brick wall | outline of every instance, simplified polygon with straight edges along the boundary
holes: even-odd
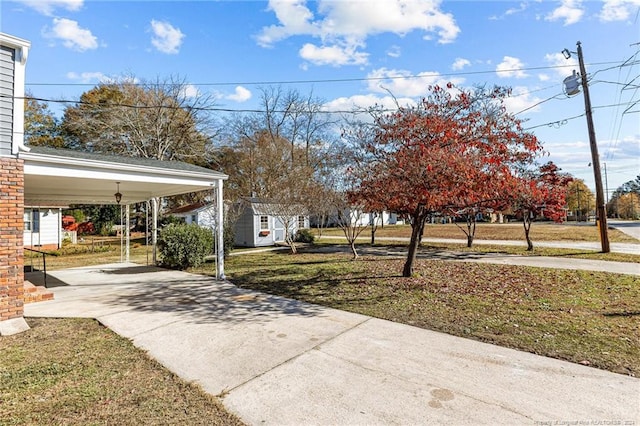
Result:
[[[0,321],[22,317],[24,309],[24,277],[23,266],[24,262],[23,235],[24,187],[24,167],[23,160],[0,157]]]

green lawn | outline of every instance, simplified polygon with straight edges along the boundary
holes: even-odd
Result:
[[[0,337],[0,424],[5,425],[160,425],[242,425],[238,419],[226,411],[217,399],[205,393],[198,387],[183,381],[133,346],[130,341],[117,335],[93,320],[85,319],[29,319],[30,330],[15,335]]]

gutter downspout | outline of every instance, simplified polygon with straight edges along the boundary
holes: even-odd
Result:
[[[23,101],[13,102],[13,113],[14,117],[13,121],[12,150],[12,154],[17,155],[20,151],[27,152],[31,150],[24,145],[24,116],[25,110],[24,106],[25,68],[29,52],[29,46],[23,46],[15,50],[16,54],[16,58],[14,74],[14,99]],[[21,117],[18,119],[15,117]]]

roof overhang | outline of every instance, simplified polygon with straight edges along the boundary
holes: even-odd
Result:
[[[194,167],[190,170],[178,170],[169,166],[172,162],[167,162],[167,167],[163,167],[160,161],[154,166],[96,159],[37,152],[21,152],[19,158],[24,159],[25,205],[32,206],[46,205],[51,206],[74,204],[116,204],[115,193],[119,191],[122,195],[121,204],[129,204],[146,201],[156,197],[163,197],[213,189],[227,179],[227,175],[203,168]]]

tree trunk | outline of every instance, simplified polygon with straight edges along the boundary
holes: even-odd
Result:
[[[375,243],[375,236],[376,228],[372,226],[371,231],[371,245],[373,246]]]
[[[353,255],[352,260],[357,260],[359,256],[356,249],[355,244],[355,240],[352,240],[350,243],[350,248],[352,252]]]
[[[527,244],[527,251],[532,251],[534,247],[531,239],[530,236],[531,219],[529,215],[529,212],[526,212],[526,214],[523,218],[523,222],[525,234],[525,236]]]
[[[467,214],[467,247],[471,249],[473,242],[475,234],[476,226],[475,214],[471,216]]]
[[[422,235],[426,217],[424,205],[419,205],[414,213],[412,220],[412,233],[406,261],[403,270],[402,277],[411,277],[413,272],[413,266]]]
[[[289,232],[287,232],[285,238],[285,243],[290,247],[292,255],[293,254],[297,254],[297,246],[296,246],[294,238],[291,236]]]

